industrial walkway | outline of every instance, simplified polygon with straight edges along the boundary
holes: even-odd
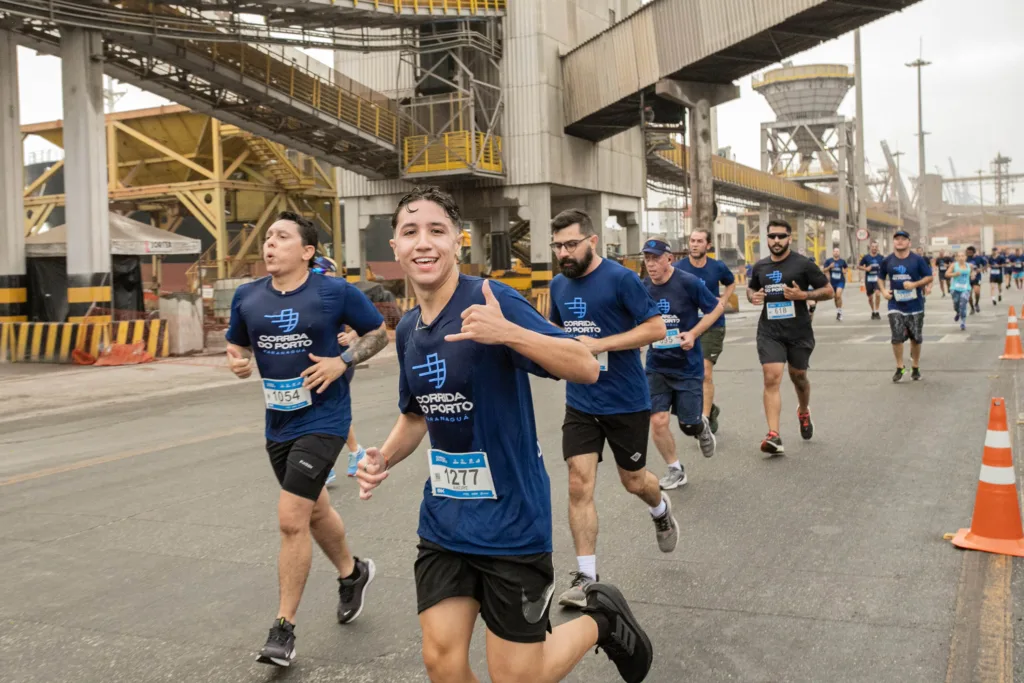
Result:
[[[607,138],[638,125],[641,97],[654,98],[658,82],[665,79],[727,85],[756,71],[909,6],[920,0],[872,0],[854,3],[837,0],[655,0],[563,56],[562,69],[566,95],[564,102],[565,132],[595,141]]]
[[[838,216],[839,206],[838,196],[807,188],[784,178],[754,169],[716,155],[712,159],[715,193],[719,197],[735,199],[747,203],[767,203],[780,210],[790,210],[817,217],[834,219]],[[689,184],[689,163],[688,148],[675,141],[668,141],[671,149],[657,151],[647,156],[647,179],[666,184],[684,187]],[[899,225],[897,218],[877,209],[869,208],[867,212],[868,224],[873,227],[893,228]]]
[[[678,441],[691,483],[671,494],[682,529],[679,547],[671,556],[658,552],[645,508],[623,491],[612,469],[601,469],[598,485],[601,575],[621,585],[653,639],[656,655],[648,683],[856,683],[945,681],[948,668],[971,665],[971,643],[995,643],[983,681],[1011,682],[1010,646],[1021,653],[1021,636],[1013,634],[1009,585],[988,583],[987,558],[954,550],[941,536],[970,522],[990,396],[1013,396],[1014,370],[997,361],[1006,324],[1004,307],[972,317],[972,338],[965,343],[927,343],[923,382],[892,385],[888,344],[848,344],[859,337],[888,334],[885,321],[869,321],[862,296],[850,296],[847,323],[829,320],[830,304],[820,304],[812,377],[816,432],[812,442],[787,441],[788,456],[768,461],[756,451],[763,429],[760,368],[752,345],[756,317],[746,308],[728,323],[729,335],[716,374],[722,413],[718,455],[705,460],[691,442]],[[234,381],[216,358],[211,366],[163,363],[147,367],[63,371],[39,366],[0,366],[0,393],[9,412],[0,432],[0,565],[6,584],[0,606],[0,669],[4,683],[211,681],[219,683],[363,681],[377,683],[425,681],[413,584],[417,514],[426,470],[417,455],[402,463],[370,502],[359,501],[353,481],[342,477],[332,497],[346,522],[355,553],[375,559],[379,571],[360,619],[344,628],[333,617],[338,585],[318,551],[298,616],[298,662],[285,676],[253,662],[276,608],[277,489],[263,449],[263,409],[258,380]],[[576,563],[566,520],[567,479],[559,450],[564,384],[533,380],[539,436],[552,482],[556,576],[564,588]],[[395,420],[397,380],[393,355],[356,372],[353,422],[364,445],[383,442]],[[986,585],[985,604],[1003,607],[1005,619],[976,628],[960,609],[959,589]],[[590,653],[569,682],[608,683],[620,680],[604,656]],[[959,334],[939,297],[924,331],[931,336]],[[787,379],[783,389],[784,433],[795,434],[794,398]],[[470,653],[477,673],[485,676],[482,622]],[[89,377],[103,390],[90,400]],[[652,469],[664,473],[652,444]],[[68,387],[67,396],[54,396],[53,386]],[[555,623],[572,617],[555,608]],[[39,374],[9,379],[8,371]]]

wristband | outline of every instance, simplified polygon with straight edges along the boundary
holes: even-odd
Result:
[[[340,358],[347,366],[352,364],[352,354],[350,349],[346,349],[345,351],[341,353]]]

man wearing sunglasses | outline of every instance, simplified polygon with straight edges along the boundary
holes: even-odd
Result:
[[[788,222],[775,218],[767,224],[767,241],[770,255],[754,264],[746,295],[750,303],[763,307],[759,321],[756,342],[764,378],[764,406],[769,431],[761,445],[761,451],[773,455],[784,453],[780,432],[781,399],[780,388],[784,367],[789,363],[789,373],[798,397],[798,416],[802,439],[812,438],[813,428],[809,409],[810,387],[807,372],[815,343],[808,306],[808,301],[824,301],[833,298],[834,291],[824,273],[806,257],[790,251],[792,228]]]

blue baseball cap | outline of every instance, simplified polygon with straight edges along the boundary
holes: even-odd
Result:
[[[901,237],[905,238],[910,239],[910,234],[906,230],[900,229],[895,232],[893,236],[896,237]]]
[[[645,242],[642,251],[643,253],[656,255],[671,254],[672,252],[670,245],[665,241],[657,239],[650,239]]]

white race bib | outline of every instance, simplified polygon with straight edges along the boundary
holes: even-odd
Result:
[[[991,274],[995,276],[1001,276],[1002,272],[1000,267],[995,267],[993,268],[992,269]]]
[[[668,329],[666,337],[663,340],[653,343],[653,348],[658,349],[663,349],[680,348],[681,344],[680,333],[679,329]]]
[[[458,499],[497,499],[493,480],[486,453],[482,452],[458,453],[450,453],[436,449],[428,449],[431,489],[434,496]]]
[[[894,297],[897,302],[904,302],[916,300],[918,295],[916,289],[907,290],[903,289],[894,289],[893,291]]]
[[[263,379],[266,409],[287,412],[296,410],[310,406],[312,402],[310,389],[302,387],[304,378],[297,378],[283,380]]]
[[[872,283],[877,282],[878,278],[879,277],[875,274],[868,274],[866,278],[866,282]]]
[[[608,352],[603,352],[597,355],[597,359],[600,367],[600,371],[603,372],[608,370]]]
[[[843,278],[843,274],[842,271],[832,271],[831,276],[833,280],[839,280]]]
[[[793,300],[783,302],[770,302],[766,304],[767,316],[769,320],[789,319],[795,317],[795,308]]]

